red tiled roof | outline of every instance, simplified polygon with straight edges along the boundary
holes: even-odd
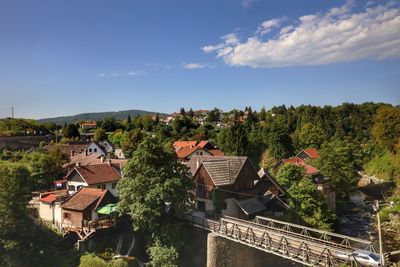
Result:
[[[52,203],[57,200],[57,196],[53,194],[49,194],[41,198],[40,199],[41,202],[50,203]]]
[[[95,209],[101,202],[101,201],[104,197],[104,196],[110,191],[101,189],[93,188],[83,187],[75,194],[60,206],[64,209],[76,210],[80,211],[84,210],[94,203],[96,202]]]
[[[202,148],[203,148],[210,142],[206,141],[201,141],[196,145]]]
[[[184,147],[196,146],[197,142],[198,141],[175,141],[173,145],[176,150],[177,150]]]
[[[184,147],[177,151],[177,156],[179,159],[183,159],[189,156],[197,150],[201,148],[199,147],[196,146],[192,147]]]
[[[319,173],[319,170],[316,168],[310,165],[306,164],[306,163],[303,159],[296,157],[292,157],[288,159],[283,159],[282,162],[284,163],[291,164],[303,167],[305,168],[306,172],[307,175],[311,175]]]
[[[106,164],[91,165],[85,166],[75,167],[75,169],[89,185],[104,183],[113,182],[119,181],[121,177],[120,175],[113,167],[113,166],[106,163]]]
[[[317,149],[313,148],[309,148],[302,150],[311,157],[309,158],[316,159],[314,158],[319,158],[319,155]]]

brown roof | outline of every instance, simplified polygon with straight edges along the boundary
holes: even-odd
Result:
[[[112,195],[108,190],[106,190],[94,188],[83,187],[75,194],[63,203],[61,206],[64,209],[66,209],[82,211],[84,210],[94,203],[95,203],[95,209],[99,207],[98,206],[101,202],[105,195],[108,193]]]
[[[84,152],[87,147],[87,144],[49,144],[45,146],[45,148],[48,152],[56,150],[57,148],[64,154],[65,154],[69,156],[71,155],[71,151],[74,151],[74,154],[78,154]]]
[[[173,145],[176,150],[177,150],[184,147],[196,146],[197,142],[198,141],[182,141],[178,140],[180,141],[175,141]]]
[[[319,170],[316,168],[306,163],[302,158],[296,157],[290,157],[292,158],[282,160],[283,163],[296,165],[304,168],[306,172],[307,175],[319,174]]]
[[[100,160],[101,155],[96,153],[93,153],[89,155],[84,154],[86,153],[82,153],[70,157],[70,162],[64,164],[63,166],[64,168],[72,165],[76,165],[78,163],[82,166],[90,165],[93,164],[97,164],[101,163],[101,158]]]
[[[179,159],[184,159],[191,155],[192,154],[197,150],[199,149],[203,149],[208,152],[213,156],[223,156],[224,154],[222,151],[217,148],[216,148],[208,141],[204,141],[204,140],[199,142],[195,141],[178,141],[174,142],[174,147],[176,152]]]
[[[80,176],[86,181],[88,185],[98,184],[102,183],[115,182],[119,181],[121,177],[117,170],[112,166],[107,163],[103,164],[83,166],[76,166],[73,171],[72,171],[66,176],[68,177],[74,170],[77,171]]]
[[[231,156],[218,157],[206,156],[200,157],[194,157],[189,161],[189,166],[193,175],[195,174],[200,166],[203,165],[216,186],[228,185],[234,183],[241,170],[245,163],[248,158],[247,157]]]

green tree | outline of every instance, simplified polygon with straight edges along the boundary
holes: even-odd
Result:
[[[155,267],[177,267],[178,265],[178,254],[177,250],[173,247],[169,247],[161,244],[161,242],[157,241],[148,249],[148,251],[150,258],[150,266]]]
[[[70,139],[79,138],[80,136],[80,134],[76,125],[74,124],[70,124],[66,126],[63,131],[63,136],[66,138]]]
[[[79,267],[107,267],[107,263],[104,260],[92,253],[89,253],[82,256],[81,255]]]
[[[106,131],[102,128],[98,128],[94,133],[94,140],[97,141],[102,141],[107,139],[107,135]]]
[[[21,233],[25,232],[25,229],[27,224],[26,207],[30,192],[29,181],[29,171],[22,165],[18,163],[0,162],[0,253],[0,265],[5,266],[3,263],[8,262],[13,258],[18,257],[19,247],[25,243],[21,243]]]
[[[138,147],[140,143],[141,143],[143,139],[143,135],[141,131],[139,129],[135,129],[128,132],[122,146],[123,151],[126,158],[130,158],[134,155],[133,154]]]
[[[277,159],[272,156],[269,150],[270,149],[266,149],[263,153],[260,160],[259,164],[260,168],[264,168],[268,170],[270,170],[276,165],[277,161]]]
[[[268,130],[267,139],[268,147],[272,156],[278,159],[285,158],[292,154],[293,150],[292,140],[290,139],[288,128],[285,122],[284,117],[280,116],[276,116],[273,120]]]
[[[217,136],[217,143],[218,145],[226,155],[231,155],[242,156],[247,154],[248,142],[248,134],[247,130],[245,126],[241,124],[235,124],[230,127],[221,129],[221,130]]]
[[[221,115],[219,109],[215,108],[209,112],[207,116],[206,120],[211,123],[215,123],[220,121],[220,117]]]
[[[101,129],[102,128],[107,132],[113,132],[121,127],[120,123],[113,117],[107,117],[102,121],[101,125]]]
[[[277,176],[277,180],[283,187],[288,189],[295,185],[304,177],[305,171],[302,167],[291,164],[284,164],[279,170]]]
[[[318,148],[319,148],[324,141],[325,137],[325,135],[322,129],[318,127],[311,123],[305,123],[301,128],[296,134],[297,140],[297,146],[298,150],[301,150],[309,147]]]
[[[119,208],[122,214],[130,214],[134,229],[152,233],[156,233],[161,229],[161,224],[186,210],[186,203],[189,203],[189,198],[188,191],[192,186],[192,182],[188,175],[186,167],[181,164],[177,159],[174,151],[165,151],[160,140],[150,137],[145,138],[124,168],[124,178],[118,183],[117,188],[120,194]]]
[[[313,162],[323,175],[331,179],[332,184],[336,190],[336,195],[340,198],[346,198],[354,187],[356,183],[358,175],[358,171],[361,167],[359,161],[360,156],[357,151],[357,147],[346,140],[341,140],[335,139],[332,141],[324,143],[319,152],[320,157]]]
[[[34,152],[30,153],[24,154],[21,160],[21,163],[25,163],[27,167],[30,172],[31,181],[31,185],[33,190],[43,189],[47,189],[51,186],[52,182],[58,178],[62,173],[62,156],[58,155],[57,158],[53,158],[49,155],[41,152]],[[52,152],[51,155],[53,155],[58,152]]]
[[[314,227],[325,230],[331,230],[332,224],[334,220],[334,215],[327,209],[326,202],[322,193],[312,181],[310,177],[304,176],[305,171],[303,167],[290,164],[285,164],[278,170],[277,181],[285,188],[286,188],[289,195],[289,205],[301,218],[304,221],[308,224]]]
[[[383,106],[378,109],[376,114],[374,118],[374,122],[372,130],[372,134],[376,141],[385,148],[393,152],[396,146],[400,139],[400,108],[396,107],[387,106]]]
[[[190,110],[188,112],[188,116],[192,118],[194,117],[194,112],[192,108],[190,108]]]

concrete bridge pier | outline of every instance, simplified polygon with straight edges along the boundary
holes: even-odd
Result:
[[[255,249],[233,241],[224,238],[217,235],[213,233],[209,233],[207,240],[207,267],[262,267],[262,261],[260,253]]]

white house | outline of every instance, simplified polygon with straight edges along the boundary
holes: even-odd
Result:
[[[110,163],[105,163],[101,164],[82,166],[76,166],[66,175],[68,194],[74,194],[82,187],[98,188],[103,189],[108,189],[114,196],[118,196],[116,189],[117,182],[121,179],[121,175],[120,171],[119,166],[115,166]]]
[[[93,141],[89,143],[87,147],[87,151],[88,155],[90,155],[94,153],[104,156],[108,155],[107,154],[107,150],[102,146],[102,144],[96,141]]]
[[[39,200],[39,215],[40,219],[44,221],[52,224],[60,227],[62,220],[62,214],[61,205],[62,201],[67,198],[67,190],[57,190],[57,191],[41,193]]]

